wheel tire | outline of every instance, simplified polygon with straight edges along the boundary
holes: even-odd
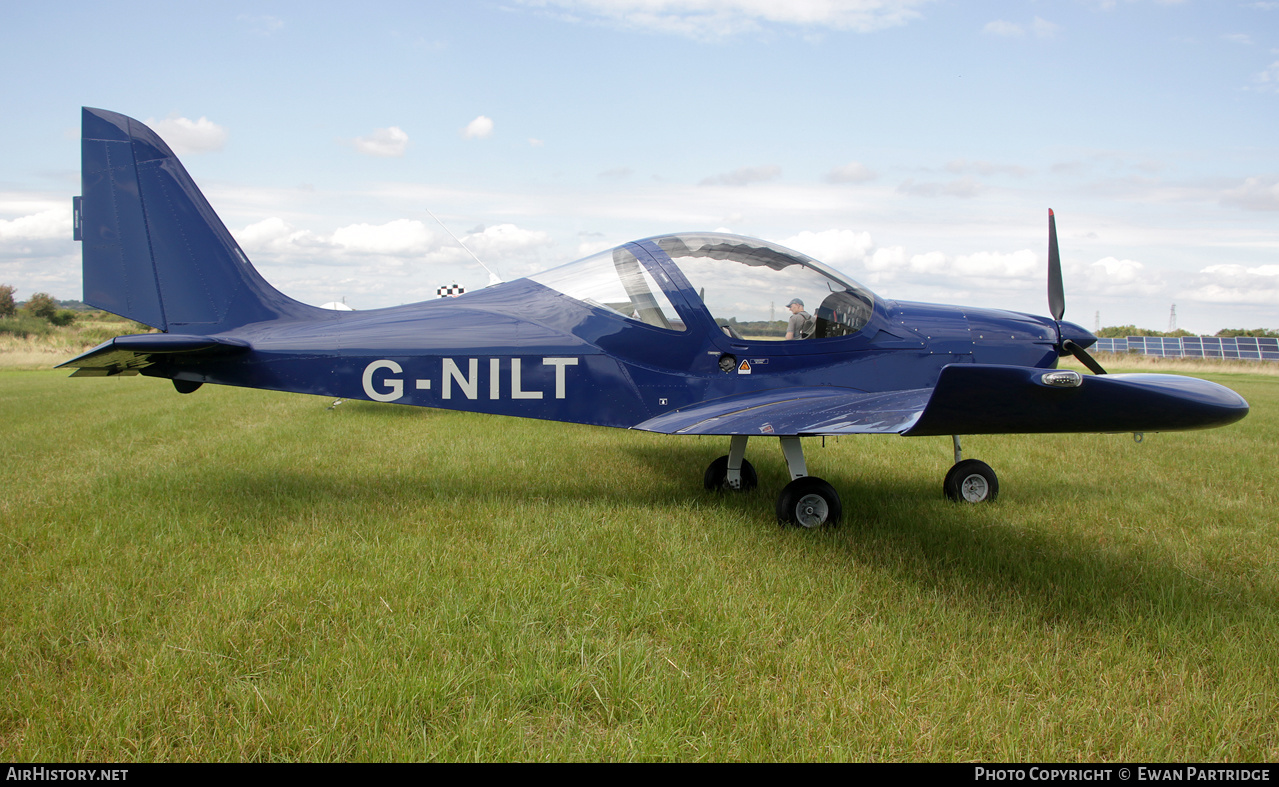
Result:
[[[776,514],[780,522],[808,529],[838,526],[842,516],[842,506],[838,493],[830,484],[819,478],[811,477],[802,477],[791,482],[783,489],[777,500]]]
[[[756,471],[748,460],[743,459],[740,474],[741,485],[736,488],[730,487],[727,482],[728,464],[728,456],[722,456],[711,463],[704,476],[704,485],[707,490],[714,491],[736,491],[743,492],[755,489],[758,484]]]
[[[999,486],[997,476],[990,466],[980,460],[968,459],[955,464],[946,475],[944,482],[944,493],[951,501],[967,503],[992,503],[998,496]]]

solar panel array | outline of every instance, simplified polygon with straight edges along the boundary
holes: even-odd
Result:
[[[1123,338],[1102,338],[1090,349],[1095,352],[1135,353],[1165,357],[1189,357],[1279,361],[1279,338],[1235,337],[1132,337]]]

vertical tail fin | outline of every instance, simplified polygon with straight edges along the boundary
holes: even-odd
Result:
[[[287,317],[301,317],[315,309],[280,294],[255,270],[177,158],[154,131],[134,119],[105,110],[84,108],[82,115],[82,194],[78,219],[82,238],[84,302],[165,331],[210,334],[251,323]]]

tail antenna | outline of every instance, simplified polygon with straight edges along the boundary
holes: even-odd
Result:
[[[503,280],[489,268],[432,212],[426,207],[426,211],[458,244],[469,255],[489,274],[489,286],[502,283]]]

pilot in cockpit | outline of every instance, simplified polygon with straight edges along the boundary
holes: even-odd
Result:
[[[791,312],[785,336],[786,340],[809,338],[812,334],[815,325],[812,316],[804,310],[804,304],[802,299],[796,298],[791,300],[788,306]]]

